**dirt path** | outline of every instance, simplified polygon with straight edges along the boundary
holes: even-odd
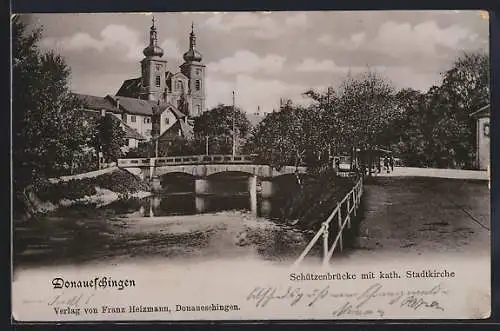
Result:
[[[483,181],[417,177],[379,177],[371,184],[366,184],[364,197],[366,205],[365,216],[360,225],[360,235],[358,239],[357,248],[363,250],[369,250],[380,253],[393,252],[408,252],[420,254],[456,252],[472,254],[488,255],[490,250],[490,195],[487,182]]]

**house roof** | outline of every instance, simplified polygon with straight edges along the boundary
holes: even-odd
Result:
[[[107,97],[112,103],[116,105],[118,100],[119,102],[120,110],[127,113],[148,116],[153,116],[153,110],[157,105],[157,101],[151,100],[145,100],[120,96],[114,96],[108,95]],[[173,112],[176,118],[183,118],[187,116],[180,111],[171,103],[161,104],[160,113],[168,109]],[[115,105],[114,109],[117,110]]]
[[[87,109],[96,110],[100,110],[104,109],[108,111],[117,111],[116,107],[105,98],[103,97],[95,96],[84,94],[73,93],[74,96],[82,103],[84,108]]]
[[[160,141],[166,141],[171,140],[171,138],[179,137],[179,130],[181,138],[190,139],[192,138],[194,134],[193,132],[193,128],[189,125],[183,120],[177,120],[174,124],[165,131],[159,138]]]
[[[490,106],[489,104],[485,106],[476,111],[471,114],[470,115],[470,116],[475,118],[486,117],[490,116]]]
[[[108,116],[113,121],[117,123],[121,126],[125,133],[125,137],[124,138],[128,139],[145,140],[147,139],[140,134],[134,129],[129,126],[119,118],[107,112],[106,116]],[[95,120],[99,119],[101,115],[102,114],[98,111],[90,110],[84,110],[83,114],[85,115],[83,116],[89,117]]]
[[[153,108],[157,103],[151,100],[144,100],[140,99],[121,96],[114,96],[108,95],[106,96],[115,106],[119,102],[120,109],[128,113],[134,114],[151,116],[153,113]]]

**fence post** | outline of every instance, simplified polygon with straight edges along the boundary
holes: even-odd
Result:
[[[325,267],[328,263],[328,258],[329,244],[328,240],[329,234],[329,227],[328,223],[323,223],[323,264]]]
[[[344,250],[343,249],[343,243],[342,236],[343,232],[342,223],[342,219],[341,204],[338,209],[338,217],[339,235],[339,243],[340,251]]]
[[[350,216],[351,209],[350,206],[350,201],[352,196],[351,195],[351,191],[349,194],[349,198],[347,200],[347,226],[350,230],[351,225]],[[354,190],[353,189],[352,194],[354,194]]]
[[[357,186],[353,192],[353,196],[354,212],[354,216],[356,216],[357,212]]]

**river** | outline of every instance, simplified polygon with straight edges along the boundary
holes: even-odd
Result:
[[[265,199],[258,195],[256,212],[251,211],[250,195],[247,191],[248,178],[234,178],[230,180],[221,178],[213,182],[214,189],[212,194],[196,195],[190,191],[190,184],[177,180],[168,183],[168,193],[160,192],[147,198],[120,200],[99,208],[91,206],[74,206],[58,210],[25,224],[16,224],[14,234],[14,264],[24,266],[101,263],[138,259],[160,258],[182,260],[239,258],[248,257],[276,261],[293,261],[307,244],[308,235],[278,220],[278,216],[285,201],[277,186],[275,196]]]

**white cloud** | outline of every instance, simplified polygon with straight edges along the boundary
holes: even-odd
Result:
[[[247,50],[238,50],[233,56],[221,59],[217,62],[209,63],[207,66],[208,70],[214,72],[221,72],[226,74],[243,73],[251,73],[259,71],[267,73],[277,73],[281,71],[286,60],[284,57],[273,54],[269,54],[264,57],[260,57],[254,53]]]
[[[332,36],[327,34],[320,35],[317,39],[318,42],[324,45],[333,45],[334,41]]]
[[[302,28],[306,26],[308,19],[306,13],[289,14],[285,19],[283,23],[279,22],[278,14],[270,13],[257,13],[247,12],[245,13],[233,13],[229,15],[226,13],[220,13],[211,17],[204,22],[205,26],[213,30],[228,32],[237,29],[243,29],[250,30],[255,37],[263,39],[273,39],[279,37],[292,28]]]
[[[129,74],[126,73],[118,74],[105,73],[92,71],[89,71],[84,74],[71,76],[70,83],[70,89],[78,93],[88,94],[98,96],[104,96],[108,94],[114,94],[117,92],[124,80],[131,78]]]
[[[413,26],[408,23],[399,23],[392,21],[387,21],[380,26],[376,35],[372,40],[367,40],[365,33],[360,33],[354,34],[348,39],[342,39],[334,44],[347,50],[364,50],[384,52],[385,53],[390,52],[392,55],[401,56],[409,54],[419,54],[430,55],[436,53],[436,48],[440,46],[457,49],[462,41],[474,41],[478,36],[469,30],[458,25],[452,25],[446,28],[440,28],[435,21],[426,21]],[[324,36],[322,41],[325,41]]]
[[[160,45],[160,46],[164,51],[165,56],[171,58],[180,59],[182,56],[182,52],[180,49],[179,45],[175,40],[171,39],[165,39]]]
[[[303,72],[348,72],[349,68],[345,67],[341,67],[337,65],[334,61],[330,60],[318,60],[311,58],[307,58],[302,60],[296,68],[296,71]]]
[[[455,25],[442,29],[437,26],[436,22],[432,21],[423,22],[412,27],[409,23],[401,24],[389,21],[383,24],[379,29],[378,35],[373,41],[373,45],[388,50],[399,53],[418,52],[433,53],[436,46],[443,46],[451,48],[456,48],[460,42],[468,38],[471,33],[468,29]]]
[[[235,103],[245,111],[249,113],[254,113],[259,106],[262,112],[270,112],[279,107],[279,102],[280,98],[289,98],[298,103],[303,104],[307,102],[305,98],[302,94],[307,90],[307,87],[299,84],[286,83],[280,80],[272,79],[258,79],[246,74],[236,75],[235,80],[223,80],[209,76],[207,80],[207,107],[212,107],[220,103],[231,104],[232,100],[232,91],[235,91]]]
[[[289,26],[290,27],[303,27],[307,25],[307,15],[304,13],[296,13],[298,14],[293,14],[289,16],[285,19],[285,25]]]
[[[143,58],[142,51],[149,41],[141,39],[139,32],[124,25],[109,24],[101,32],[99,38],[95,38],[86,33],[79,32],[69,37],[59,39],[53,38],[46,38],[41,41],[42,45],[49,48],[55,48],[62,51],[77,52],[87,50],[95,50],[102,53],[107,50],[123,52],[123,56],[117,57],[118,60],[125,61],[137,61]],[[180,54],[179,48],[176,41],[171,39],[166,39],[160,44],[164,50],[167,57],[178,57]]]

